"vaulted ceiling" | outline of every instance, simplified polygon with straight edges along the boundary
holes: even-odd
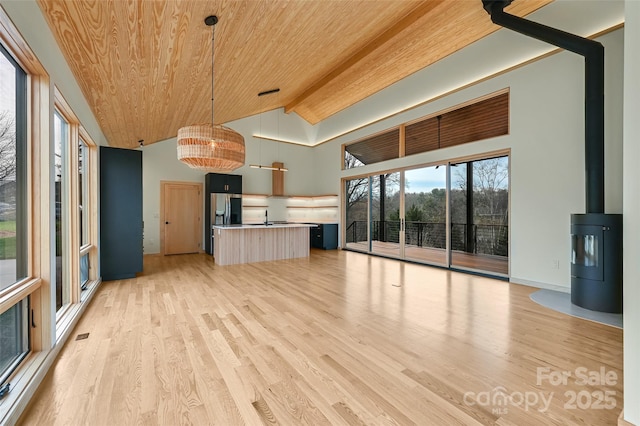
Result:
[[[147,144],[174,137],[183,125],[211,122],[211,27],[205,26],[204,17],[214,14],[220,17],[215,29],[214,60],[214,118],[216,123],[224,123],[281,107],[315,124],[483,37],[498,29],[490,20],[480,0],[261,0],[114,0],[37,0],[103,132],[113,147],[136,147],[141,139]],[[513,2],[506,10],[521,17],[553,0],[522,0]],[[276,88],[281,92],[259,97],[257,93]]]

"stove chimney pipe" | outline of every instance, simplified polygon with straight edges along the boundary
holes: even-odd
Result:
[[[506,13],[503,9],[514,0],[482,0],[485,10],[490,14],[492,22],[498,25],[584,56],[585,60],[585,172],[586,194],[586,213],[604,213],[604,48],[601,43],[578,36]]]

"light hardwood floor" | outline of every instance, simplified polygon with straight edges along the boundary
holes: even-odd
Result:
[[[454,251],[451,254],[451,264],[453,268],[472,270],[479,272],[493,273],[508,276],[509,272],[509,262],[508,257],[477,254]],[[446,251],[443,249],[407,245],[405,248],[405,256],[408,260],[435,265],[446,266]],[[400,257],[399,244],[390,242],[372,241],[372,252],[379,255],[398,258]],[[368,242],[359,242],[357,243],[348,243],[346,248],[366,253],[369,249]]]
[[[144,275],[134,279],[104,283],[73,334],[89,333],[87,340],[69,340],[20,422],[26,425],[175,425],[346,424],[453,425],[491,424],[508,425],[615,425],[622,406],[622,330],[552,312],[530,301],[529,295],[534,289],[485,278],[351,252],[313,250],[309,258],[219,267],[206,254],[145,258]],[[580,367],[593,374],[608,373],[607,385],[582,385],[575,371]],[[537,368],[544,368],[554,378],[567,371],[567,385],[550,383],[546,375],[537,384]],[[546,410],[541,398],[551,401]]]

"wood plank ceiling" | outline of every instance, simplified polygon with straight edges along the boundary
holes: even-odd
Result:
[[[136,147],[141,139],[147,144],[174,137],[183,125],[211,122],[211,28],[203,24],[206,16],[216,13],[220,20],[215,29],[215,122],[223,123],[281,107],[315,124],[498,29],[490,20],[480,0],[377,0],[226,0],[204,1],[172,0],[78,0],[74,1],[38,0],[39,5],[61,48],[110,145],[120,147]],[[523,17],[553,0],[520,0],[505,10]],[[258,92],[280,87],[280,93],[258,98]]]

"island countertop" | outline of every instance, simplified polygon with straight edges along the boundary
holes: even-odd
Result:
[[[316,224],[291,223],[293,224],[276,223],[267,225],[263,224],[223,225],[213,225],[214,251],[214,262],[218,265],[226,265],[297,258],[310,256],[310,228],[315,228]]]
[[[270,223],[266,225],[262,223],[258,223],[254,224],[246,224],[224,225],[212,225],[212,229],[227,229],[231,230],[236,229],[261,229],[284,228],[306,228],[317,227],[316,223]]]

